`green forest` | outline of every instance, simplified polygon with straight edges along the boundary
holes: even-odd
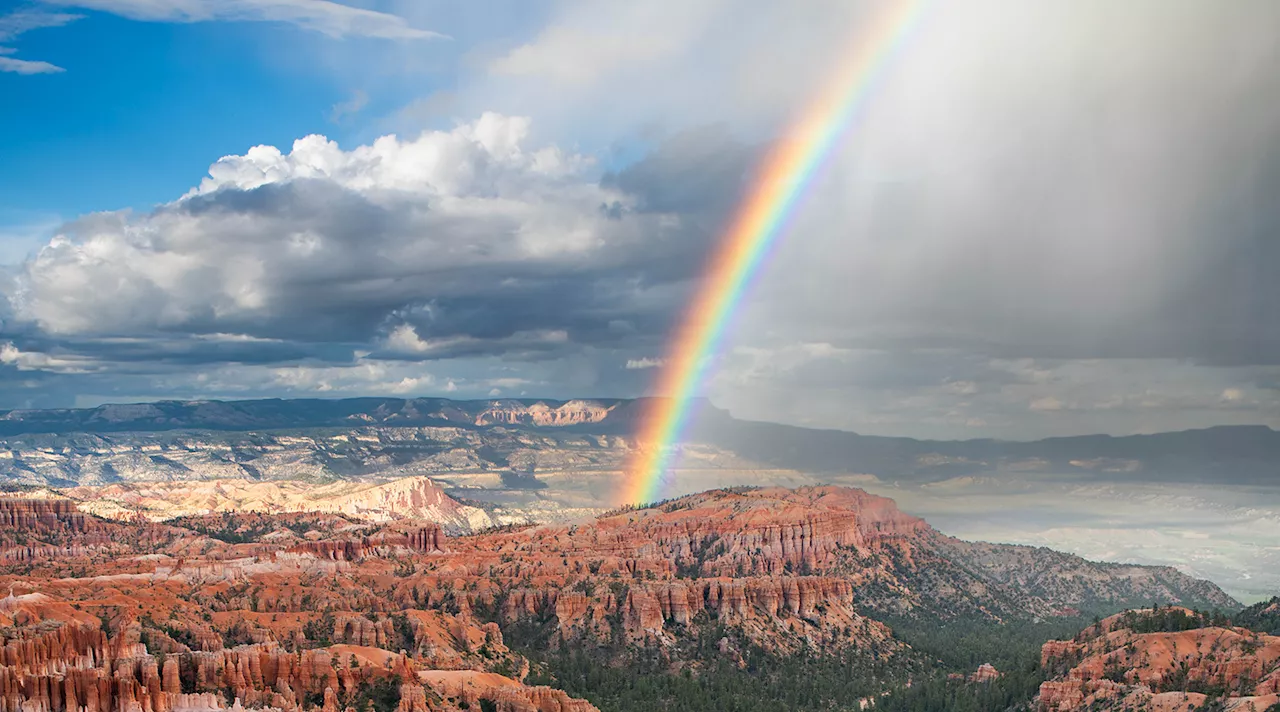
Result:
[[[878,661],[866,651],[848,650],[841,653],[803,649],[797,655],[778,655],[735,639],[731,630],[707,622],[693,629],[677,650],[660,653],[652,649],[621,647],[552,650],[544,630],[514,631],[509,641],[535,664],[528,683],[556,685],[570,694],[590,700],[604,712],[790,712],[794,710],[860,711],[865,699],[879,712],[1015,712],[1029,709],[1045,674],[1039,663],[1040,646],[1049,639],[1068,639],[1084,634],[1097,619],[1078,617],[1041,621],[994,622],[908,618],[885,618],[897,638],[912,647],[909,653]],[[1177,631],[1214,625],[1238,625],[1269,633],[1280,628],[1275,598],[1231,615],[1155,606],[1153,611],[1127,613],[1121,624],[1140,633]],[[984,662],[995,666],[1002,674],[992,681],[972,682],[964,678]],[[737,656],[728,658],[722,651],[722,641],[730,640]]]

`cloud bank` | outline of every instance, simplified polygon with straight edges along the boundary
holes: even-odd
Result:
[[[381,392],[410,388],[466,394],[635,395],[644,392],[701,268],[767,146],[883,2],[742,5],[701,0],[634,4],[558,3],[539,30],[474,51],[446,106],[462,120],[344,150],[322,136],[304,137],[287,152],[263,145],[217,161],[198,187],[151,212],[83,215],[16,271],[4,316],[9,400],[117,393]],[[961,5],[938,3],[863,108],[815,183],[738,316],[706,392],[741,416],[879,432],[949,437],[1143,431],[1226,422],[1280,423],[1280,246],[1275,195],[1280,175],[1280,7],[1271,2],[1052,2],[1016,4],[981,0]],[[195,20],[227,10],[280,20],[296,3],[188,4],[101,0],[138,17]],[[430,22],[421,10],[400,4],[406,28]]]
[[[622,372],[631,349],[657,350],[680,290],[709,244],[709,234],[675,213],[652,210],[630,193],[599,180],[591,158],[549,146],[528,146],[528,119],[490,114],[451,130],[427,132],[408,141],[390,135],[346,152],[320,135],[299,139],[287,154],[265,145],[216,161],[202,183],[177,200],[144,214],[122,212],[87,215],[62,227],[50,243],[21,265],[8,290],[7,344],[0,360],[19,371],[71,375],[127,373],[167,362],[175,367],[289,363],[291,368],[343,368],[370,376],[369,389],[399,388],[404,381],[432,384],[435,380],[401,374],[424,362],[491,358],[505,363],[557,361],[552,372],[589,352],[608,359]],[[299,389],[309,383],[300,371],[288,371],[281,385]],[[510,384],[529,380],[504,373],[496,377]],[[492,389],[489,377],[475,388]]]

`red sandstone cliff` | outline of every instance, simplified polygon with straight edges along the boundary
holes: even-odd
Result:
[[[595,710],[591,705],[548,688],[531,688],[503,677],[501,684],[471,685],[451,703],[427,695],[413,682],[421,679],[436,685],[468,674],[421,669],[425,658],[359,643],[386,644],[392,642],[390,625],[361,625],[362,616],[338,618],[334,633],[359,642],[291,652],[270,641],[208,651],[192,651],[182,646],[156,656],[140,639],[144,632],[139,624],[126,618],[115,622],[116,633],[109,634],[95,617],[38,594],[0,600],[0,611],[17,630],[0,651],[0,712],[59,712],[79,710],[109,712],[177,712],[188,709],[226,708],[229,697],[248,707],[299,710],[321,705],[328,708],[359,693],[363,685],[375,680],[397,678],[408,683],[401,689],[401,712],[423,712],[458,709],[456,701],[493,700],[499,708],[535,712]],[[475,626],[459,621],[447,635],[454,644],[461,638],[464,645],[488,645],[488,656],[507,654],[495,625]],[[430,629],[439,621],[417,619],[412,625],[423,638],[445,639]]]
[[[1203,706],[1210,693],[1221,698],[1223,710],[1265,710],[1280,701],[1280,638],[1243,629],[1211,626],[1173,632],[1136,633],[1125,626],[1123,614],[1106,619],[1070,641],[1049,641],[1042,648],[1042,665],[1054,675],[1040,686],[1038,707],[1046,712],[1063,712],[1144,709],[1153,712],[1183,712]]]
[[[905,652],[886,627],[862,614],[882,604],[900,611],[931,604],[984,615],[1017,599],[1000,584],[948,559],[948,541],[922,521],[899,512],[892,501],[849,488],[724,490],[686,497],[649,509],[620,511],[583,525],[516,528],[467,537],[446,537],[438,526],[407,522],[367,522],[337,514],[222,514],[189,518],[174,525],[105,521],[56,504],[11,500],[0,508],[0,533],[10,565],[0,568],[0,593],[12,586],[16,595],[0,603],[0,712],[177,712],[231,705],[340,712],[365,684],[401,677],[401,712],[448,710],[486,698],[505,710],[591,710],[590,706],[554,690],[521,685],[530,665],[508,647],[509,633],[534,631],[540,643],[605,651],[646,647],[675,666],[692,635],[711,625],[724,626],[723,654],[733,659],[743,641],[783,654],[805,648],[840,654],[890,656]],[[1098,643],[1082,639],[1045,654],[1083,666],[1075,681],[1042,689],[1041,703],[1072,709],[1071,684],[1094,693],[1112,682],[1084,662]],[[1251,696],[1272,694],[1261,686],[1273,673],[1263,660]],[[1219,670],[1203,663],[1206,681],[1241,674],[1238,668]]]

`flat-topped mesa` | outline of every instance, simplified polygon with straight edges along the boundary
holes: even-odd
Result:
[[[477,425],[507,424],[512,425],[532,425],[546,427],[559,427],[600,422],[608,416],[613,406],[585,400],[572,400],[555,407],[543,402],[526,404],[519,401],[500,400],[492,402],[475,416],[473,422]]]
[[[142,515],[155,520],[188,519],[190,524],[200,524],[215,530],[230,524],[243,527],[251,525],[253,515],[265,517],[275,513],[292,517],[294,524],[313,523],[322,529],[330,529],[324,517],[348,518],[368,522],[418,521],[435,523],[452,532],[466,533],[490,526],[493,522],[483,510],[457,502],[429,477],[421,475],[355,481],[341,480],[325,484],[314,484],[296,480],[213,479],[139,483],[130,482],[72,488],[66,494],[77,499],[80,510],[115,519],[132,519]]]
[[[694,567],[694,574],[722,576],[746,573],[779,573],[797,568],[815,570],[832,561],[837,549],[873,550],[892,542],[905,541],[932,531],[925,522],[900,511],[892,501],[860,490],[835,487],[814,487],[795,490],[772,488],[752,490],[722,490],[684,497],[647,509],[630,511],[599,519],[594,525],[580,530],[591,539],[582,545],[639,559],[649,557],[674,561],[677,567]]]

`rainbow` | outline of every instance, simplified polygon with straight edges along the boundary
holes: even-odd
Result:
[[[702,284],[677,329],[653,391],[661,397],[652,399],[643,415],[632,458],[628,463],[621,499],[626,504],[642,504],[659,499],[674,450],[688,418],[689,407],[748,284],[786,224],[804,192],[870,92],[881,69],[903,43],[925,8],[928,0],[889,0],[851,44],[851,53],[839,66],[833,81],[768,154],[757,173],[756,179],[709,262]]]

